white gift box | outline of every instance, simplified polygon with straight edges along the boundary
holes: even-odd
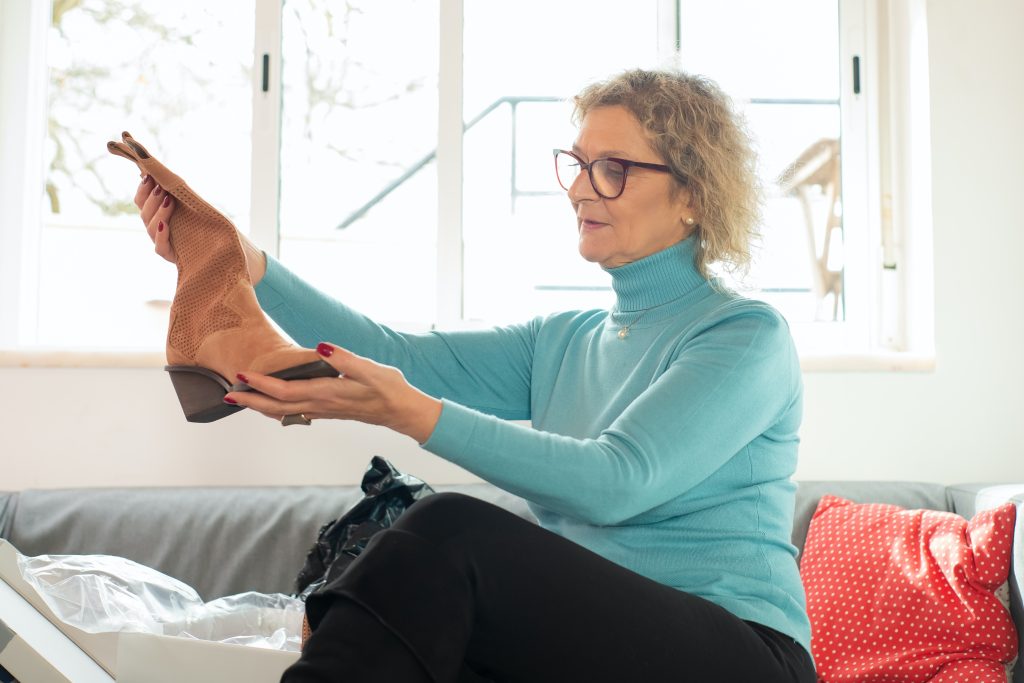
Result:
[[[227,681],[244,681],[254,683],[277,683],[285,669],[298,659],[298,653],[160,635],[127,632],[89,633],[64,623],[56,617],[30,585],[24,581],[18,568],[16,548],[0,538],[0,664],[22,683],[178,683],[223,683]]]

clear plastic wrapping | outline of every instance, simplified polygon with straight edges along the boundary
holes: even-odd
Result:
[[[101,555],[43,555],[35,557],[18,556],[20,573],[59,619],[89,633],[131,631],[298,652],[300,645],[304,603],[297,598],[282,594],[243,593],[204,602],[193,588],[176,579],[125,558]]]
[[[42,555],[35,557],[19,556],[19,572],[60,620],[89,633],[130,631],[300,652],[307,599],[328,593],[353,560],[360,555],[375,534],[391,526],[404,511],[422,497],[435,493],[431,487],[418,479],[400,472],[384,459],[374,455],[361,483],[365,497],[339,518],[323,525],[296,581],[296,596],[248,592],[204,602],[195,590],[179,580],[125,558],[102,555]]]

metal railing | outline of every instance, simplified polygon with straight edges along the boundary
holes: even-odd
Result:
[[[517,126],[516,109],[520,103],[554,103],[564,101],[563,98],[544,96],[505,96],[495,100],[470,120],[463,125],[463,132],[468,131],[504,104],[509,104],[511,108],[511,129],[510,133],[511,155],[511,195],[512,209],[514,213],[516,201],[519,196],[533,196],[555,194],[555,191],[549,192],[519,190],[516,183],[516,134]],[[437,150],[436,148],[404,170],[401,176],[392,181],[379,192],[349,215],[336,227],[343,230],[362,217],[372,208],[410,179],[436,158]]]
[[[531,191],[518,189],[516,168],[517,162],[516,146],[517,138],[517,106],[523,103],[561,103],[565,98],[545,96],[504,96],[495,100],[464,124],[463,131],[468,131],[506,103],[510,106],[510,193],[511,211],[515,213],[517,198],[528,196],[543,196],[559,194],[560,191]],[[399,176],[348,216],[336,227],[343,230],[362,217],[371,209],[409,180],[436,158],[436,148],[414,163]],[[752,98],[746,102],[753,105],[800,105],[839,106],[839,99],[817,98]],[[554,291],[575,291],[610,290],[610,287],[579,287],[563,285],[537,285],[536,289]],[[791,287],[767,287],[760,290],[766,293],[781,294],[811,293],[813,288]]]

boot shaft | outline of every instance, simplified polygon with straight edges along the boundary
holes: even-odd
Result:
[[[167,341],[167,359],[171,365],[196,365],[200,349],[205,340],[219,333],[240,328],[247,315],[262,314],[253,294],[251,302],[245,302],[245,296],[231,295],[236,288],[251,288],[245,257],[235,226],[225,217],[201,198],[179,177],[150,155],[146,149],[125,132],[122,143],[108,142],[109,151],[132,161],[177,202],[169,241],[177,257],[177,286],[170,313]],[[236,302],[235,306],[224,305],[229,298]]]

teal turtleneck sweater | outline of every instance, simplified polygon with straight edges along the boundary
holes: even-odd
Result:
[[[311,347],[324,340],[401,369],[410,383],[444,402],[438,424],[422,447],[529,501],[541,525],[649,578],[711,600],[739,616],[788,634],[810,651],[810,629],[791,531],[802,392],[799,364],[786,322],[771,306],[716,289],[695,270],[692,238],[632,263],[608,270],[616,297],[614,312],[598,310],[557,313],[522,324],[483,331],[401,334],[378,324],[309,286],[272,259],[256,291],[262,308],[301,345]],[[633,325],[624,340],[617,333],[625,322]],[[530,420],[531,427],[507,420]]]

